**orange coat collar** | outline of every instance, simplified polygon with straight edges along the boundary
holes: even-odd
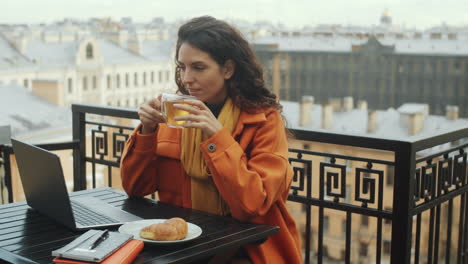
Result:
[[[242,111],[239,117],[236,128],[233,133],[233,137],[235,137],[239,135],[242,131],[243,130],[245,125],[260,123],[266,121],[266,116],[265,112],[247,113],[249,112]]]

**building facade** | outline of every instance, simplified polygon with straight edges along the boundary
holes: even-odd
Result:
[[[464,43],[468,40],[467,35],[451,33],[446,34],[434,33],[423,35],[414,34],[410,36],[406,35],[387,37],[379,34],[358,36],[354,35],[347,36],[325,35],[271,38],[255,42],[256,51],[266,72],[267,81],[274,91],[284,100],[300,101],[302,95],[313,95],[317,102],[326,103],[329,98],[351,96],[358,100],[366,100],[371,109],[383,109],[410,102],[429,104],[433,114],[444,115],[446,104],[459,106],[461,116],[468,117],[468,107],[466,98],[468,94],[468,49]]]
[[[163,92],[173,91],[175,87],[173,79],[175,65],[173,61],[173,54],[174,40],[165,28],[154,28],[149,24],[144,26],[132,25],[123,25],[106,21],[95,20],[82,24],[65,23],[45,26],[5,26],[0,29],[0,50],[2,59],[0,63],[0,83],[4,85],[20,85],[54,104],[66,106],[75,103],[85,103],[116,106],[135,107],[147,100]]]

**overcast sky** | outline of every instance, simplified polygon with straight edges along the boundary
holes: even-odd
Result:
[[[66,17],[85,19],[92,17],[111,17],[118,20],[122,17],[131,17],[137,22],[149,21],[154,17],[164,17],[166,21],[173,21],[180,18],[184,19],[201,15],[210,15],[223,19],[229,18],[242,19],[250,21],[266,20],[295,27],[310,25],[335,23],[340,24],[367,25],[377,24],[383,11],[387,8],[393,19],[393,24],[424,29],[444,22],[454,26],[468,25],[468,0],[306,0],[146,0],[6,0],[0,0],[0,23],[27,23],[50,22],[62,19]]]

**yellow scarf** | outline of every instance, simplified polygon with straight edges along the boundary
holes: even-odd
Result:
[[[200,149],[200,143],[206,139],[201,130],[194,128],[184,128],[182,131],[182,141],[181,160],[184,170],[191,178],[191,194],[192,208],[198,210],[219,215],[227,215],[229,212],[229,207],[220,195],[216,187],[210,174]],[[218,118],[219,122],[232,134],[238,120],[240,109],[232,103],[232,101],[229,97],[222,108]]]

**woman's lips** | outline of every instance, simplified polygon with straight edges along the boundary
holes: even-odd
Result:
[[[195,95],[200,93],[200,90],[198,89],[188,89],[189,94],[191,95]]]

